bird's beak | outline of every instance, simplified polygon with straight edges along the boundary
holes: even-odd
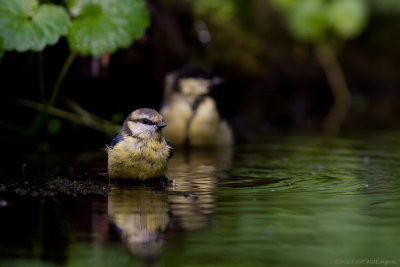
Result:
[[[159,121],[158,123],[157,121],[157,128],[160,129],[168,125],[167,124],[167,123],[163,121]]]

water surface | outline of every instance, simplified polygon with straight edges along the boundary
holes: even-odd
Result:
[[[24,196],[4,191],[0,194],[0,255],[4,266],[26,265],[111,266],[131,266],[136,264],[146,266],[203,266],[207,265],[234,266],[319,266],[380,264],[389,265],[400,264],[400,165],[400,133],[379,133],[353,135],[328,141],[322,138],[306,136],[275,137],[233,147],[216,150],[197,150],[186,153],[177,151],[170,162],[169,171],[170,177],[175,180],[174,184],[144,185],[140,184],[112,185],[109,194],[34,196],[30,193]]]

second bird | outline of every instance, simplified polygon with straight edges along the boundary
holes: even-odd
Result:
[[[209,95],[211,86],[213,82],[207,69],[201,66],[193,65],[189,65],[180,70],[176,73],[169,74],[166,79],[164,98],[164,102],[160,112],[163,116],[170,126],[166,129],[165,134],[168,139],[175,145],[180,146],[208,146],[231,145],[233,142],[233,135],[231,129],[226,121],[222,120],[217,108],[217,102]]]

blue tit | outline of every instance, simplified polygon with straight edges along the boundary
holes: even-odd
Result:
[[[212,83],[210,79],[200,78],[189,78],[179,78],[178,85],[179,91],[166,94],[168,98],[165,102],[160,112],[163,116],[170,126],[164,133],[167,138],[176,145],[207,146],[230,145],[233,143],[233,136],[232,131],[227,122],[221,119],[218,111],[216,102],[213,98],[209,96],[209,88]],[[172,77],[169,77],[169,83]]]
[[[169,204],[167,200],[167,191],[144,187],[120,185],[114,185],[108,197],[108,215],[111,220],[118,229],[118,233],[131,252],[139,256],[152,257],[161,255],[163,245],[163,232],[165,231],[170,220],[170,211]]]
[[[135,179],[144,180],[154,178],[167,178],[167,161],[172,155],[173,149],[170,143],[166,141],[162,133],[162,129],[167,125],[164,121],[162,116],[156,110],[145,108],[141,108],[132,112],[126,119],[120,132],[113,141],[111,145],[107,148],[108,154],[108,171],[110,179]]]

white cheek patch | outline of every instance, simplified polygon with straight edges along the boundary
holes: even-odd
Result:
[[[131,121],[128,121],[128,126],[131,131],[133,131],[136,127],[135,123]]]
[[[147,125],[139,122],[135,122],[129,121],[128,124],[128,126],[131,131],[133,136],[138,136],[143,138],[146,137],[150,136],[155,132],[157,128],[156,125]]]
[[[196,95],[207,94],[209,91],[210,81],[205,79],[197,78],[188,78],[186,79],[181,79],[179,82],[181,92],[185,95]]]
[[[133,136],[139,135],[144,131],[146,130],[142,128],[140,123],[136,123],[136,122],[129,121],[128,124],[128,126],[131,131]]]

